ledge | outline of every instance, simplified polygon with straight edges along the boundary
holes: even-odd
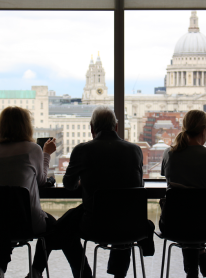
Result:
[[[68,190],[62,187],[63,188],[57,188],[53,187],[55,188],[39,188],[39,192],[41,200],[42,199],[82,199],[82,192],[81,188],[76,189],[78,190],[70,191]],[[148,193],[148,199],[159,199],[164,197],[166,193],[166,180],[165,180],[159,179],[161,180],[144,180],[145,182],[145,188],[147,189]]]

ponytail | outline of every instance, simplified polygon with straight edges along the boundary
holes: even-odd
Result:
[[[174,146],[170,146],[173,148],[170,150],[175,151],[180,151],[186,149],[188,145],[188,140],[187,136],[186,131],[183,131],[179,133],[175,139]]]
[[[174,145],[170,147],[172,148],[171,151],[180,151],[186,149],[188,146],[189,142],[188,138],[194,138],[203,131],[206,127],[206,113],[202,111],[198,110],[191,110],[185,114],[183,121],[182,132],[179,133],[175,139],[174,144]]]

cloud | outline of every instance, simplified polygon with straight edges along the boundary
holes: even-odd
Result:
[[[36,73],[31,70],[28,70],[24,72],[23,78],[26,79],[34,79],[36,77]]]

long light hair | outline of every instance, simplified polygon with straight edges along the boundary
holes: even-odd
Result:
[[[26,141],[33,142],[33,130],[32,123],[31,114],[29,110],[18,107],[7,107],[1,112],[0,117],[0,143],[9,142],[17,142]]]
[[[198,110],[189,110],[191,111],[187,112],[183,119],[183,123],[182,130],[177,136],[175,139],[174,145],[173,145],[171,150],[174,151],[180,151],[187,148],[188,146],[188,137],[191,138],[193,138],[197,136],[202,132],[205,127],[206,129],[206,113],[202,111]]]

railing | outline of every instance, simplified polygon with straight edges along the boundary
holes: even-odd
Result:
[[[40,188],[39,190],[41,200],[42,199],[82,199],[82,191],[80,186],[77,190],[71,191],[70,191],[65,188]],[[159,199],[164,197],[166,192],[166,186],[167,188],[166,180],[160,179],[144,179],[145,185],[146,190],[147,188],[148,194],[148,199]]]

